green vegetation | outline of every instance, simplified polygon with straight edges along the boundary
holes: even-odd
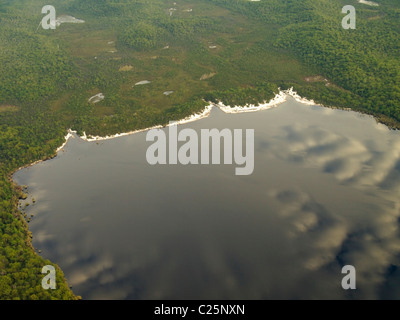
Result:
[[[61,270],[49,261],[42,258],[36,254],[30,244],[30,233],[27,229],[26,223],[14,206],[18,197],[22,193],[20,189],[10,183],[4,176],[0,183],[0,194],[2,201],[0,205],[0,240],[1,244],[0,255],[0,299],[75,299],[68,287],[66,283]],[[54,265],[56,268],[56,275],[57,289],[51,292],[42,289],[41,285],[41,281],[44,275],[41,272],[43,265]]]
[[[160,43],[160,39],[163,34],[163,30],[152,25],[147,23],[139,22],[138,24],[131,26],[125,30],[123,32],[120,37],[121,42],[127,46],[139,50],[152,49],[156,47]]]
[[[353,0],[264,0],[257,2],[245,0],[181,0],[177,5],[165,0],[53,0],[58,15],[67,14],[85,20],[85,24],[63,24],[54,31],[40,28],[42,2],[38,0],[7,0],[0,3],[0,277],[0,299],[75,299],[58,268],[56,290],[45,291],[41,287],[41,267],[50,263],[36,254],[31,246],[31,238],[24,216],[18,209],[18,199],[25,197],[21,188],[12,184],[11,175],[16,169],[32,162],[54,156],[56,148],[61,145],[68,128],[94,135],[107,135],[139,129],[180,119],[202,110],[208,101],[222,100],[225,104],[235,105],[261,102],[272,98],[279,88],[293,87],[301,95],[327,105],[348,108],[371,114],[393,128],[400,128],[400,3],[396,0],[380,0],[379,8],[360,4]],[[357,8],[357,30],[343,30],[341,8],[349,3]],[[95,104],[87,102],[90,97],[101,92],[106,98]],[[150,80],[150,84],[139,86],[133,85],[141,80]],[[162,95],[166,91],[175,91],[170,96]]]

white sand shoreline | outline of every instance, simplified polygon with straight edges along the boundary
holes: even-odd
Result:
[[[216,103],[218,104],[211,103],[205,107],[205,108],[201,113],[197,113],[180,120],[172,122],[175,124],[183,124],[202,119],[208,117],[213,107],[217,107],[224,112],[232,114],[235,113],[254,112],[262,110],[266,110],[279,105],[287,101],[287,97],[290,96],[299,102],[304,104],[311,105],[317,105],[313,100],[309,100],[300,96],[292,88],[282,91],[282,90],[272,99],[268,102],[264,102],[258,105],[247,104],[243,106],[235,106],[233,107],[224,105],[222,102]],[[162,125],[158,125],[148,128],[142,129],[131,131],[132,132],[121,133],[109,136],[87,136],[85,132],[83,136],[79,137],[88,142],[108,140],[141,132],[148,131],[148,130],[161,128],[166,127]],[[70,129],[69,132],[73,132]]]
[[[301,103],[308,105],[316,105],[323,106],[316,103],[312,100],[309,100],[300,96],[291,88],[287,90],[280,90],[278,94],[268,102],[265,102],[258,105],[247,104],[244,106],[235,106],[233,107],[224,105],[221,101],[217,104],[211,103],[205,107],[203,111],[192,115],[180,120],[172,122],[173,125],[178,125],[200,120],[209,116],[213,107],[217,107],[224,112],[231,114],[249,112],[254,112],[262,110],[266,110],[277,106],[287,101],[287,97],[291,97]],[[165,125],[167,126],[159,125],[155,126],[123,133],[119,133],[114,135],[101,137],[102,136],[87,136],[85,132],[83,136],[79,136],[79,138],[85,141],[90,142],[102,141],[130,135],[141,132],[147,131],[153,129],[157,129],[170,126],[171,124]],[[65,142],[56,149],[56,155],[63,149],[69,140],[75,136],[78,133],[70,128],[65,138]],[[21,167],[14,171],[14,173],[24,168],[29,167],[47,160],[39,160]]]
[[[379,4],[375,2],[366,0],[358,0],[359,3],[364,4],[371,6],[379,6]]]

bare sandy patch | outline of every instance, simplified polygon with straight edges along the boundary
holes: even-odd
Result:
[[[120,73],[121,72],[125,72],[133,70],[133,66],[130,65],[126,65],[119,68]]]
[[[371,6],[379,6],[379,4],[375,2],[371,1],[363,0],[358,0],[359,3],[365,4]]]
[[[88,102],[91,103],[95,104],[96,103],[100,102],[100,101],[104,100],[105,96],[104,97],[103,93],[99,93],[95,95],[90,98],[89,98]]]
[[[15,112],[19,110],[19,107],[11,105],[0,105],[0,112]]]
[[[383,18],[385,16],[383,15],[378,15],[380,16],[375,16],[367,18],[367,20],[378,20]]]
[[[304,78],[305,81],[308,82],[322,82],[327,80],[322,76],[320,75],[315,75],[317,76],[312,76]]]
[[[206,80],[215,76],[217,74],[215,73],[210,73],[208,74],[203,74],[200,79],[202,82],[202,80]]]

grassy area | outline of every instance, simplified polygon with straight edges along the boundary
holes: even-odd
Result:
[[[0,105],[0,112],[15,112],[19,110],[19,107],[10,105]]]
[[[102,91],[107,98],[92,108],[95,116],[107,116],[116,111],[113,100],[118,99],[119,103],[133,110],[144,107],[165,109],[188,101],[191,97],[214,90],[224,90],[235,87],[251,86],[264,81],[291,81],[302,82],[303,76],[309,74],[311,68],[301,63],[288,51],[274,48],[272,44],[277,35],[277,26],[272,24],[268,25],[262,22],[249,20],[246,16],[226,9],[206,1],[187,1],[181,3],[170,19],[189,20],[196,16],[211,19],[219,28],[182,38],[176,38],[167,36],[154,48],[145,51],[126,47],[118,41],[118,35],[125,26],[107,17],[91,16],[87,14],[76,15],[87,22],[83,25],[63,25],[50,34],[43,30],[39,31],[48,37],[73,58],[87,85],[79,91],[80,103],[85,103],[85,98]],[[174,5],[154,0],[168,19],[168,8]],[[151,84],[138,87],[132,86],[140,80],[150,80]],[[121,68],[128,65],[132,67],[132,72],[120,73]],[[212,73],[216,75],[206,80],[200,80],[202,76]],[[162,94],[166,91],[175,91],[169,97]],[[106,79],[113,79],[113,83],[108,83]],[[57,104],[66,99],[61,97]],[[68,105],[64,104],[64,109],[68,109]],[[192,8],[191,12],[184,11]]]

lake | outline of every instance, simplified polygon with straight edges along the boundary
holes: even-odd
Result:
[[[253,175],[235,176],[235,165],[149,165],[146,160],[146,150],[152,143],[146,141],[146,132],[97,142],[88,142],[76,137],[70,140],[56,158],[18,171],[14,176],[16,183],[28,186],[28,203],[35,197],[36,203],[27,207],[26,212],[34,215],[29,227],[33,234],[33,245],[42,255],[61,267],[75,294],[89,299],[400,299],[399,255],[400,251],[400,133],[386,128],[371,117],[357,113],[301,104],[292,98],[277,107],[257,112],[227,114],[214,107],[209,117],[179,126],[179,128],[206,129],[255,129],[255,158]],[[341,285],[343,265],[354,265],[357,275],[357,290],[344,290]]]

